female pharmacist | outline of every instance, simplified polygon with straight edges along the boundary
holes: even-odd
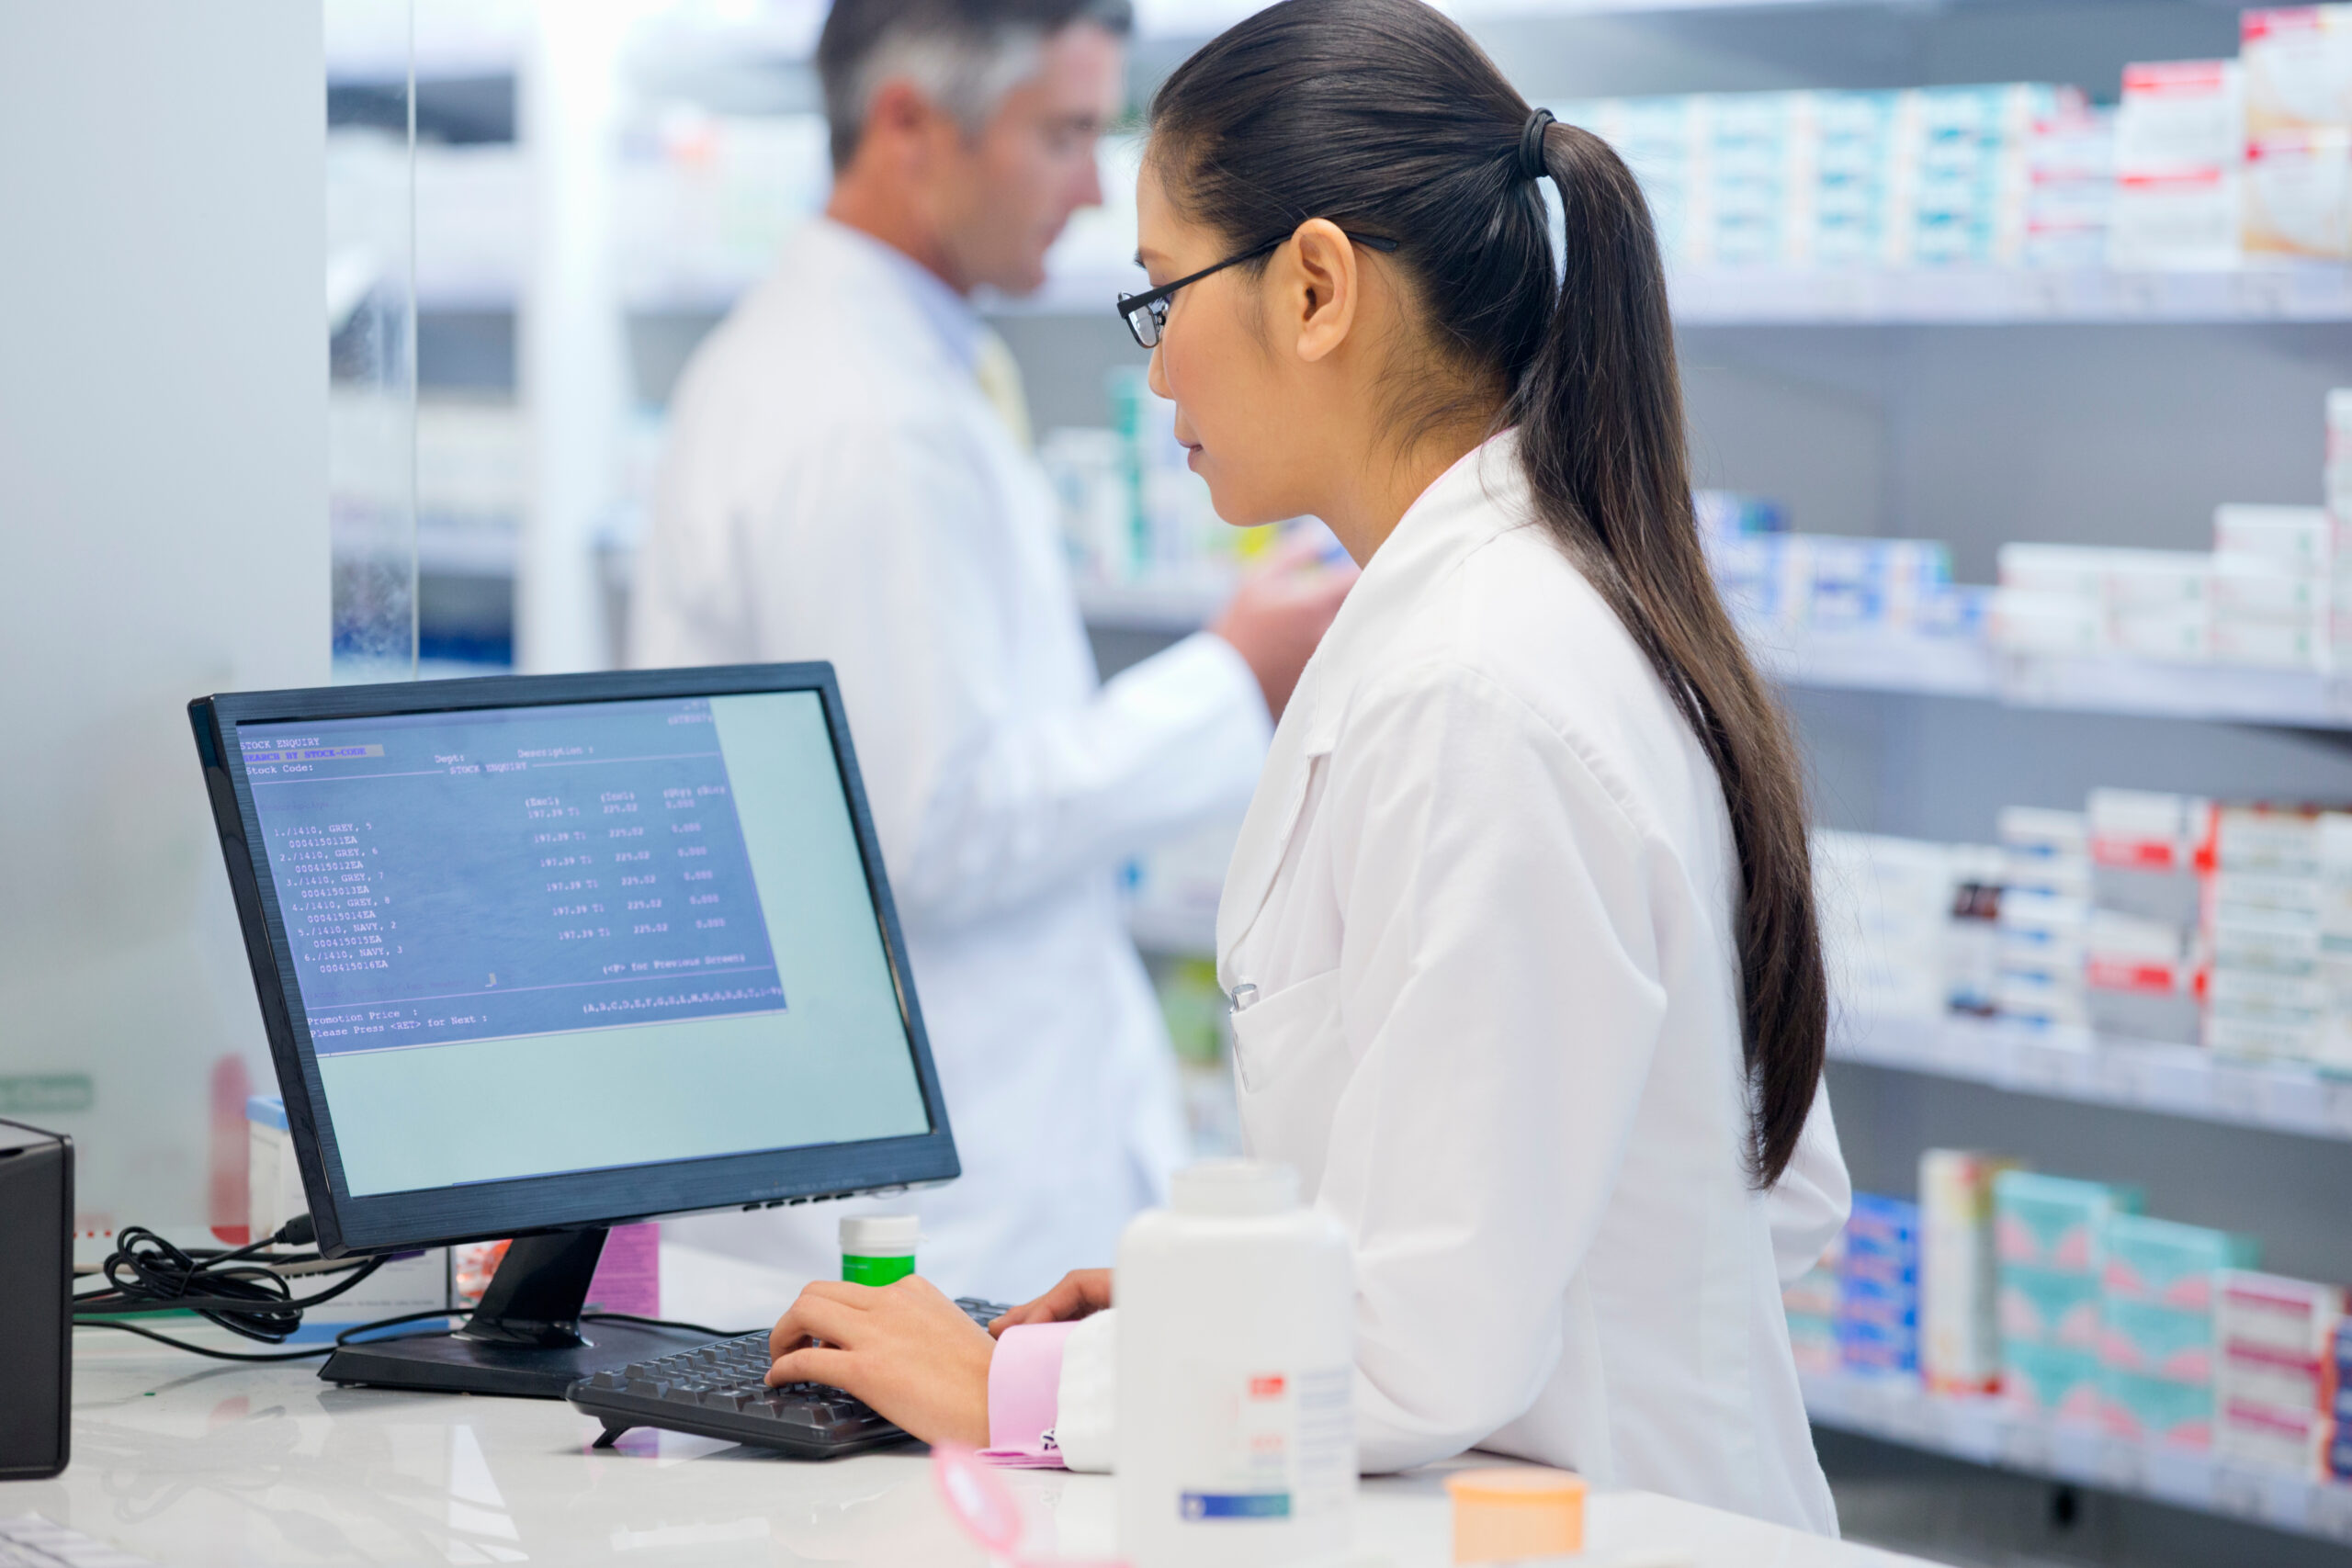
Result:
[[[1220,515],[1236,525],[1316,514],[1364,569],[1284,713],[1226,883],[1216,931],[1220,980],[1232,993],[1241,1117],[1253,1155],[1287,1163],[1354,1245],[1359,1448],[1365,1470],[1393,1471],[1478,1446],[1826,1533],[1836,1524],[1801,1402],[1778,1292],[1842,1224],[1849,1192],[1820,1080],[1827,1007],[1792,742],[1713,589],[1693,523],[1679,385],[1657,243],[1637,185],[1604,142],[1530,108],[1457,26],[1417,0],[1283,0],[1211,41],[1158,92],[1139,191],[1140,257],[1157,288],[1123,304]],[[882,1289],[812,1284],[775,1326],[773,1382],[817,1379],[856,1393],[920,1437],[988,1440],[991,1365],[1025,1336],[1060,1338],[1061,1363],[1043,1362],[1064,1458],[1080,1469],[1108,1462],[1107,1335],[1019,1326],[999,1346],[920,1279]],[[1076,1273],[997,1327],[1080,1316],[1110,1303],[1107,1271]],[[1551,179],[1566,209],[1566,266],[1555,269],[1540,179]]]

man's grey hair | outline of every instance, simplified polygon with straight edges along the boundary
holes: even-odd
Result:
[[[1132,28],[1131,0],[836,0],[820,36],[817,57],[828,117],[831,159],[838,173],[854,156],[876,93],[891,80],[909,81],[976,135],[1012,90],[1035,74],[1046,41],[1067,26],[1087,22],[1124,37]]]

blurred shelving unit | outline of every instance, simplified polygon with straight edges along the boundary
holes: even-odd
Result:
[[[2162,1115],[2337,1141],[2352,1141],[2352,1079],[2326,1075],[2303,1063],[2222,1060],[2201,1047],[2143,1041],[1991,1019],[1951,1017],[1932,1019],[1859,1016],[1841,1018],[1831,1034],[1830,1052],[1839,1061],[1976,1083],[2015,1093],[2146,1111]]]
[[[2188,1509],[2221,1515],[2285,1533],[2352,1546],[2352,1487],[2320,1483],[2276,1471],[2222,1461],[2205,1451],[2127,1440],[2066,1423],[2021,1420],[1996,1398],[1927,1394],[1913,1381],[1850,1374],[1804,1374],[1801,1379],[1808,1409],[1818,1425],[2030,1475],[2055,1479]]]

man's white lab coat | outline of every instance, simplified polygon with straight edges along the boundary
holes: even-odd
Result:
[[[1115,885],[1122,862],[1154,840],[1246,802],[1264,754],[1270,724],[1255,679],[1229,644],[1204,634],[1100,684],[1072,593],[1048,483],[979,390],[973,369],[983,327],[961,299],[901,254],[850,228],[819,220],[791,240],[777,267],[697,352],[675,394],[670,446],[639,570],[631,657],[641,667],[810,659],[835,663],[965,1175],[944,1190],[887,1204],[923,1214],[921,1269],[950,1291],[1023,1301],[1074,1265],[1109,1257],[1122,1224],[1137,1207],[1158,1201],[1185,1145],[1164,1024],[1124,923]],[[820,1277],[837,1277],[839,1205],[683,1222],[680,1235]]]
[[[1736,1000],[1736,851],[1714,769],[1619,619],[1533,520],[1511,432],[1463,458],[1418,500],[1371,560],[1287,705],[1227,877],[1218,919],[1219,979],[1251,1002],[1233,1015],[1241,1114],[1250,1152],[1298,1168],[1306,1193],[1348,1230],[1357,1267],[1356,1418],[1363,1468],[1394,1471],[1477,1447],[1577,1470],[1595,1485],[1644,1488],[1826,1534],[1837,1526],[1801,1401],[1780,1294],[1843,1225],[1850,1192],[1824,1092],[1785,1178],[1769,1196],[1752,1191],[1743,1165],[1749,1119]],[[1057,1436],[1073,1468],[1106,1468],[1116,1394],[1108,1377],[1116,1313],[1080,1325],[1064,1352]]]

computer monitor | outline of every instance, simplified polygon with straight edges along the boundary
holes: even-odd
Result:
[[[212,695],[189,709],[320,1250],[330,1258],[518,1236],[464,1328],[343,1348],[321,1373],[336,1382],[551,1395],[599,1367],[648,1359],[648,1327],[579,1318],[606,1226],[683,1212],[783,1204],[940,1183],[958,1174],[956,1156],[831,667],[817,663],[590,675],[479,679]]]

